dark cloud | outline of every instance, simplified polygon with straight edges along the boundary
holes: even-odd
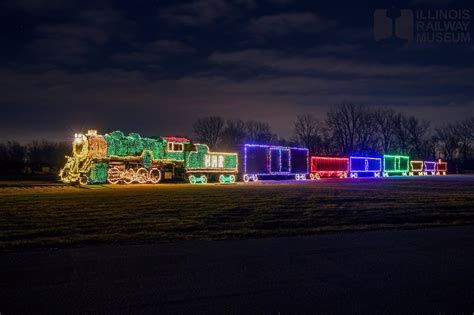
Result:
[[[329,29],[337,25],[337,21],[327,20],[323,19],[315,14],[306,12],[299,12],[297,13],[285,13],[260,17],[252,20],[249,25],[249,30],[258,34],[269,35],[276,35],[278,36],[291,34],[296,32],[301,33],[305,33],[307,32],[314,33]]]
[[[119,63],[133,63],[140,64],[155,65],[161,63],[166,56],[192,53],[196,50],[194,48],[182,42],[174,40],[156,40],[158,41],[151,42],[144,45],[142,49],[128,52],[122,52],[114,54],[111,58],[115,61]]]
[[[88,9],[78,12],[66,23],[39,23],[34,29],[31,40],[26,46],[26,54],[32,57],[32,62],[71,64],[86,63],[89,59],[91,55],[102,49],[113,40],[122,40],[131,39],[133,31],[135,27],[135,23],[125,17],[121,11],[109,7],[98,9]]]
[[[163,19],[171,23],[177,24],[198,25],[206,25],[214,22],[220,19],[227,18],[232,18],[239,10],[239,5],[248,7],[250,3],[252,8],[254,5],[254,1],[240,1],[218,0],[198,0],[194,1],[170,6],[161,10],[159,16]]]
[[[373,41],[372,26],[373,8],[350,8],[342,2],[332,2],[325,5],[311,1],[268,0],[206,0],[177,2],[135,3],[109,1],[98,3],[50,1],[41,2],[23,0],[3,6],[13,17],[2,22],[4,26],[19,25],[14,36],[9,32],[0,67],[0,82],[3,92],[0,101],[3,111],[0,117],[0,137],[25,139],[43,137],[66,139],[72,133],[92,127],[105,131],[120,129],[152,135],[161,134],[190,135],[192,122],[199,116],[220,115],[231,118],[267,120],[281,136],[291,136],[293,118],[298,114],[310,112],[322,117],[327,109],[344,100],[376,106],[392,106],[399,110],[431,120],[436,124],[465,117],[473,112],[474,100],[472,46],[411,45],[396,47],[382,47]]]

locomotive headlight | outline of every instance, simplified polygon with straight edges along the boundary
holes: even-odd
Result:
[[[78,133],[80,134],[75,134],[73,145],[73,152],[76,157],[81,159],[87,157],[88,153],[88,143],[87,138],[85,135]]]

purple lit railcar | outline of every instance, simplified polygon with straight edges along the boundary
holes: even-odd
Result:
[[[243,178],[244,182],[255,181],[263,177],[293,177],[298,180],[304,180],[309,172],[309,152],[308,148],[289,147],[253,144],[245,144],[243,155]]]

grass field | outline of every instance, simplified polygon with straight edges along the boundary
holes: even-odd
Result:
[[[118,186],[110,185],[81,187],[61,186],[0,187],[0,249],[33,247],[52,247],[98,243],[106,243],[130,241],[168,241],[178,239],[220,239],[312,234],[317,232],[459,225],[474,223],[474,176],[448,176],[442,177],[307,181],[303,182],[291,181],[225,185],[203,185],[173,184]]]

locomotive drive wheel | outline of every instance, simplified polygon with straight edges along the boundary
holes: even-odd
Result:
[[[159,169],[155,168],[154,168],[150,170],[149,176],[151,183],[156,184],[161,180],[161,171]]]
[[[115,184],[119,183],[121,175],[120,177],[120,170],[116,167],[114,167],[108,170],[108,176],[107,181],[111,184]]]
[[[134,182],[135,180],[135,171],[131,168],[127,170],[126,170],[123,175],[124,180],[123,178],[125,184],[130,184]]]
[[[137,181],[141,184],[143,184],[147,182],[148,180],[148,171],[144,168],[139,168],[136,173]]]

